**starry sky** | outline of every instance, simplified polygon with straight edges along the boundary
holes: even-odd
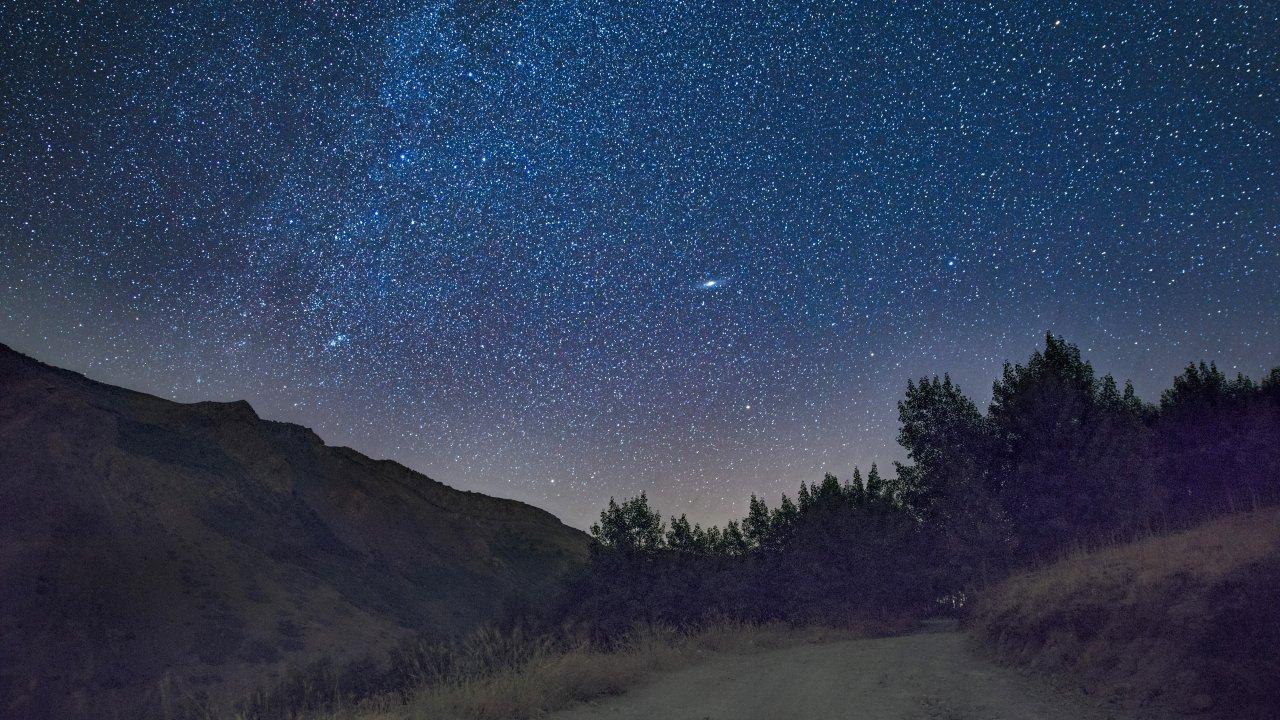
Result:
[[[609,497],[648,493],[660,509],[715,523],[743,514],[748,493],[773,499],[803,481],[899,458],[895,404],[908,378],[947,370],[983,405],[1003,360],[1024,360],[1050,329],[1077,343],[1100,371],[1131,379],[1152,400],[1188,360],[1204,358],[1256,377],[1280,357],[1280,2],[722,2],[563,0],[428,2],[86,2],[0,5],[0,343],[99,379],[180,400],[247,398],[264,417],[308,424],[328,441],[397,460],[457,487],[530,501],[584,527]]]

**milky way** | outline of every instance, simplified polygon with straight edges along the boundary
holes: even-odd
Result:
[[[1003,360],[1023,360],[1050,329],[1078,343],[1099,370],[1130,378],[1152,400],[1186,361],[1201,358],[1256,376],[1280,356],[1280,3],[701,3],[638,2],[310,3],[38,3],[0,8],[0,342],[95,378],[184,400],[248,398],[263,416],[311,425],[327,440],[400,461],[454,486],[532,501],[583,525],[609,497],[648,492],[661,509],[715,522],[743,512],[745,497],[898,457],[895,404],[909,377],[948,370],[982,403]]]

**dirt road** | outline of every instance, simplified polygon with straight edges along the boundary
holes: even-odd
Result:
[[[611,720],[823,720],[839,718],[854,720],[1101,720],[1118,716],[1089,702],[1087,698],[1057,691],[1042,680],[993,664],[968,650],[964,636],[950,628],[936,627],[932,630],[904,636],[801,646],[747,655],[725,655],[656,678],[626,694],[551,715],[554,720],[606,719]]]

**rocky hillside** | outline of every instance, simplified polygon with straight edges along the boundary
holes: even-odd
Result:
[[[92,381],[80,375],[41,364],[0,345],[0,647],[0,717],[136,717],[167,700],[202,694],[216,700],[231,697],[284,670],[324,656],[347,658],[376,653],[410,634],[454,634],[496,615],[506,598],[517,594],[535,602],[552,592],[559,576],[584,558],[588,539],[548,513],[522,503],[458,491],[398,465],[325,444],[308,428],[260,419],[246,402],[181,404]]]
[[[1132,711],[1144,711],[1158,717],[1201,717],[1270,720],[1280,715],[1280,511],[1274,508],[1217,519],[1190,531],[1086,553],[1010,579],[984,594],[970,620],[974,633],[1007,660],[1051,672],[1105,700]]]

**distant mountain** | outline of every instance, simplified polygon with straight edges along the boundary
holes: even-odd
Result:
[[[166,693],[175,696],[206,693],[215,700],[244,692],[288,666],[298,667],[320,657],[354,658],[377,652],[416,632],[455,634],[496,615],[507,597],[518,594],[535,603],[552,593],[560,576],[585,558],[588,537],[540,509],[521,503],[453,489],[390,461],[376,461],[347,448],[327,446],[308,428],[260,419],[246,402],[182,404],[108,385],[34,361],[0,344],[0,717],[137,717]]]

